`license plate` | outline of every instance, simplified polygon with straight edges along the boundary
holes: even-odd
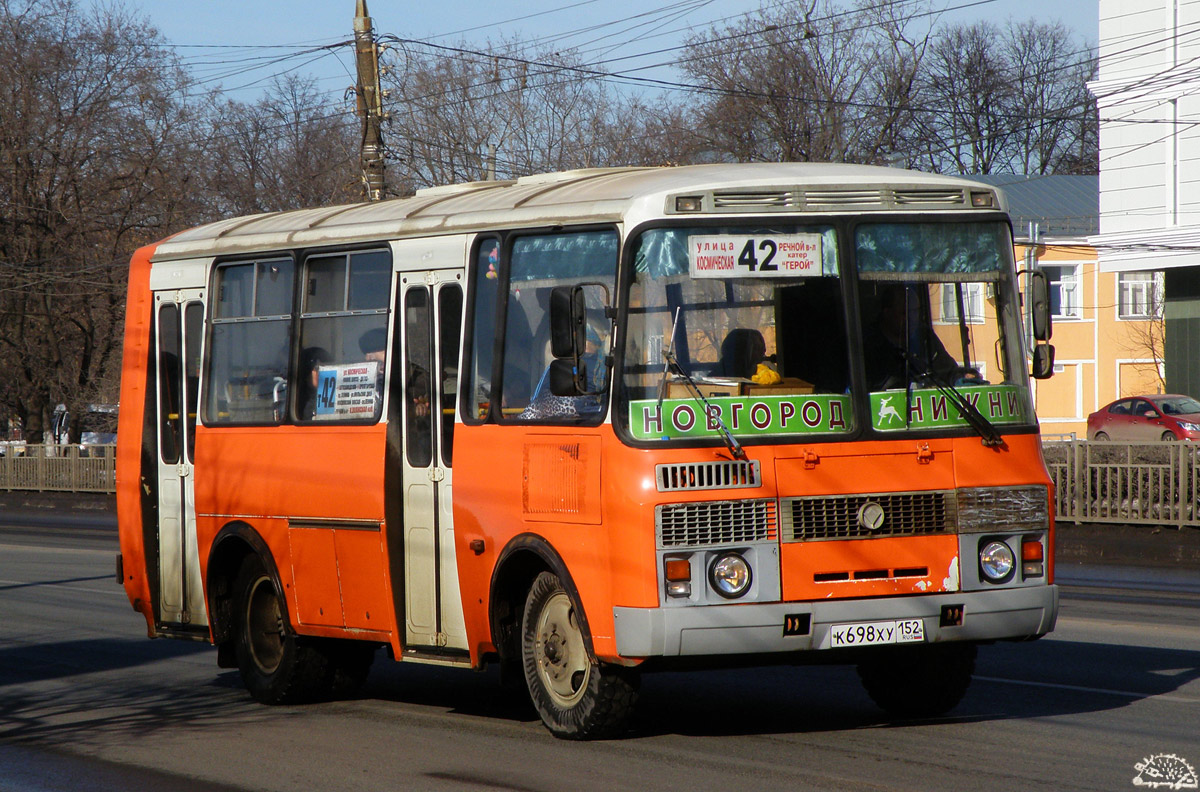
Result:
[[[903,643],[923,642],[925,638],[922,619],[905,619],[892,621],[837,624],[831,627],[822,646],[826,648],[836,648]]]

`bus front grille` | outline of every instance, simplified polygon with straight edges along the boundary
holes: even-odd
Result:
[[[655,515],[658,544],[660,548],[713,546],[775,540],[778,535],[775,499],[718,501],[660,505],[656,507]]]
[[[661,492],[685,490],[707,490],[741,488],[755,488],[761,486],[760,461],[726,460],[725,461],[660,464],[656,466],[656,477],[657,489]]]
[[[783,541],[789,542],[929,535],[955,532],[957,528],[956,498],[953,492],[925,492],[785,498],[781,503],[781,518]]]

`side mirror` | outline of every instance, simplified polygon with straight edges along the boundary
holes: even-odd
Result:
[[[585,344],[585,329],[586,306],[583,288],[577,285],[555,287],[551,292],[550,305],[551,354],[556,358],[574,357],[581,353]]]
[[[1055,351],[1054,346],[1046,343],[1036,344],[1033,351],[1032,368],[1032,376],[1036,379],[1049,379],[1053,374],[1054,355]]]
[[[1145,412],[1143,417],[1147,419],[1156,419],[1160,417],[1159,413],[1153,410]]]
[[[1052,334],[1052,322],[1050,308],[1048,280],[1044,272],[1040,270],[1031,270],[1030,275],[1028,297],[1031,301],[1031,317],[1033,338],[1037,341],[1048,341]]]
[[[606,318],[607,290],[602,284],[586,283],[577,285],[555,287],[551,292],[549,304],[552,360],[549,372],[550,393],[557,396],[595,395],[603,392],[607,382],[607,358],[598,359],[587,348],[590,321],[593,333]],[[604,370],[588,372],[588,365]]]

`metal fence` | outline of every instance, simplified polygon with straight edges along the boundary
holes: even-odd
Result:
[[[1102,523],[1143,524],[1200,527],[1200,512],[1195,501],[1200,490],[1200,444],[1184,443],[1131,444],[1078,441],[1053,441],[1043,443],[1044,456],[1055,485],[1056,515],[1059,521]],[[32,445],[0,447],[0,490],[65,491],[115,493],[115,446]]]
[[[55,445],[7,445],[0,456],[0,490],[61,491],[115,493],[115,445]]]
[[[1107,442],[1044,442],[1043,450],[1056,490],[1056,516],[1059,521],[1183,526],[1200,526],[1200,515],[1196,507],[1196,497],[1200,489],[1200,445],[1191,443],[1130,444]]]

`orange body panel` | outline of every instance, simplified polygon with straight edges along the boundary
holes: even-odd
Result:
[[[660,453],[628,448],[618,442],[609,426],[586,430],[539,427],[534,431],[510,426],[459,426],[456,432],[454,508],[457,556],[467,632],[473,658],[493,650],[488,619],[490,581],[500,552],[517,536],[530,532],[544,538],[562,558],[580,595],[597,655],[610,659],[616,658],[612,604],[651,606],[657,605],[653,520],[646,527],[644,503],[654,491],[653,466]],[[577,489],[564,493],[550,488],[563,487],[563,474],[568,468],[578,475]],[[567,447],[556,462],[545,447]],[[484,540],[484,552],[478,555],[470,548],[472,540]],[[540,459],[535,465],[516,464],[516,460]]]
[[[116,466],[117,507],[120,547],[124,570],[123,584],[132,606],[145,616],[149,636],[154,636],[154,619],[143,534],[141,530],[142,516],[141,449],[147,390],[155,385],[146,379],[153,312],[153,296],[149,287],[151,264],[154,245],[137,250],[132,258],[129,275],[121,385]]]
[[[791,601],[951,592],[959,590],[958,551],[958,535],[949,535],[843,541],[823,541],[786,543],[781,546],[782,590],[784,600]],[[926,568],[927,574],[922,576],[891,577],[895,570]],[[814,576],[848,574],[849,579],[820,582]],[[872,579],[863,573],[885,571],[889,573],[888,579]]]
[[[612,611],[615,606],[650,608],[658,606],[654,508],[657,504],[744,498],[952,489],[963,486],[1050,485],[1035,435],[1014,436],[1000,449],[984,447],[978,437],[748,447],[749,458],[760,461],[763,481],[758,489],[658,493],[654,480],[657,463],[708,461],[729,458],[723,449],[634,449],[619,442],[610,425],[587,430],[479,426],[460,426],[456,434],[455,481],[456,549],[471,656],[493,651],[488,620],[489,587],[499,553],[518,535],[532,533],[544,538],[561,556],[579,593],[597,654],[603,659],[617,660]],[[784,600],[907,595],[958,590],[958,535],[827,542],[783,543],[780,549]],[[553,437],[565,445],[587,446],[588,435],[600,438],[601,459],[580,454],[580,475],[590,481],[599,477],[602,524],[585,524],[577,513],[556,518],[525,513],[530,489],[544,486],[520,460],[528,458],[527,447]],[[865,579],[815,583],[814,574],[926,568],[928,575],[884,580]],[[470,547],[472,540],[483,540],[484,552],[477,555]]]
[[[331,633],[317,628],[357,630],[394,634],[396,622],[389,579],[384,508],[384,475],[385,425],[366,427],[197,427],[195,493],[201,568],[206,571],[212,543],[219,531],[235,520],[248,524],[260,534],[275,559],[297,630],[303,633]],[[357,521],[355,525],[340,527],[328,521]]]
[[[892,442],[873,442],[830,444],[806,447],[783,447],[778,449],[774,467],[780,496],[830,495],[920,490],[952,489],[955,485],[953,440],[934,440],[916,441],[909,439]]]

